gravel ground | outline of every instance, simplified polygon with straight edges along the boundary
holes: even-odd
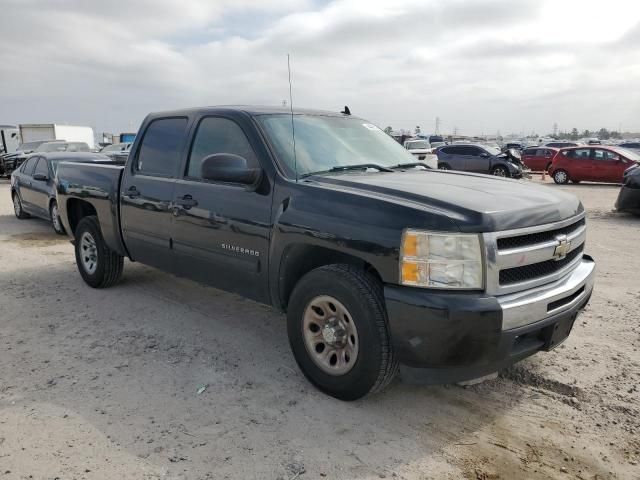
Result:
[[[588,209],[589,235],[587,251],[598,260],[598,274],[594,296],[566,343],[553,352],[535,355],[492,380],[472,387],[407,385],[398,380],[385,393],[347,404],[318,393],[301,375],[288,348],[284,317],[268,307],[137,264],[126,263],[123,282],[109,290],[93,290],[84,284],[76,270],[72,246],[43,220],[17,220],[12,213],[8,182],[0,179],[0,479],[316,479],[510,479],[517,478],[640,479],[640,353],[640,293],[638,244],[640,219],[611,211],[619,187],[585,184],[562,187],[580,196]]]

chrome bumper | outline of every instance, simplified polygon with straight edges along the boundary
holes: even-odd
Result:
[[[591,294],[594,285],[595,263],[589,256],[583,256],[578,266],[565,276],[554,282],[535,288],[511,294],[496,297],[503,311],[502,329],[507,330],[528,325],[569,310]]]

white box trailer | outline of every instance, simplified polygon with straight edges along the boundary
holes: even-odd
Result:
[[[92,150],[95,146],[94,133],[91,127],[54,124],[19,124],[21,143],[44,140],[64,140],[70,142],[86,142]]]
[[[0,154],[9,153],[14,153],[17,149],[19,142],[19,132],[17,127],[9,125],[0,125]]]

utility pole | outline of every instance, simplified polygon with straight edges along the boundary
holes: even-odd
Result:
[[[558,125],[559,124],[555,123],[553,125],[553,136],[556,137],[557,137],[558,131]]]
[[[440,133],[440,117],[436,117],[435,120],[435,129],[434,133],[435,135],[439,135]]]

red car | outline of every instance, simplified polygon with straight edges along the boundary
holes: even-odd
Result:
[[[529,147],[522,151],[521,158],[523,163],[534,172],[537,171],[539,172],[548,170],[554,156],[558,151],[560,149],[546,146],[537,146],[535,147]]]
[[[559,150],[554,157],[548,171],[556,183],[565,184],[569,181],[576,183],[583,181],[622,183],[623,172],[632,165],[640,162],[640,155],[627,149],[597,145],[599,146],[585,146],[565,148]]]

